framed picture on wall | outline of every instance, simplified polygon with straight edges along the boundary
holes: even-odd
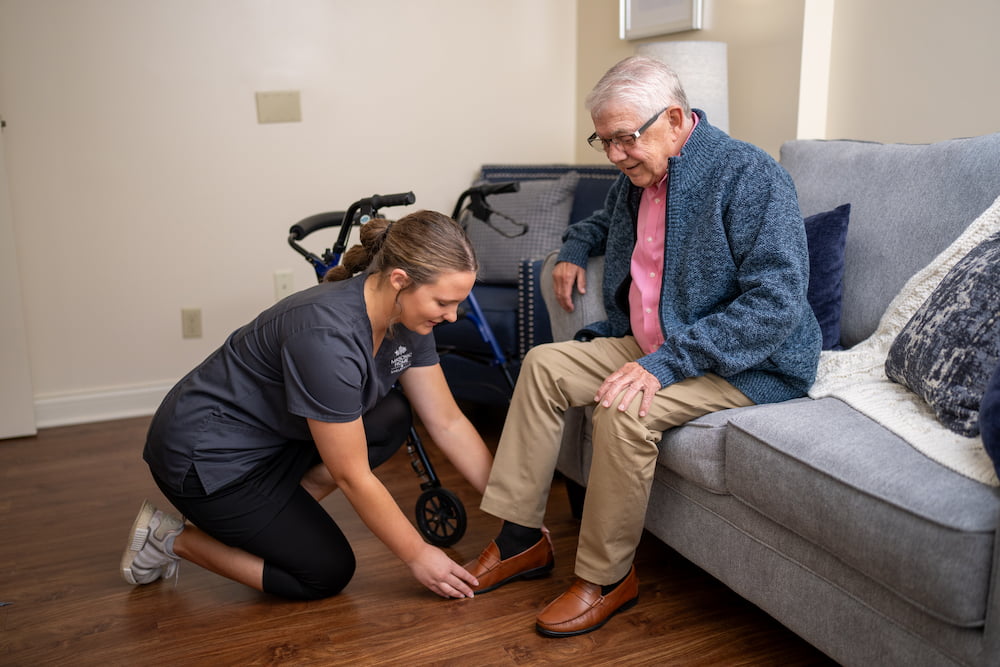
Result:
[[[702,0],[620,0],[620,39],[631,40],[702,28]]]

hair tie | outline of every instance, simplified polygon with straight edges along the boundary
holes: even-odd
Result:
[[[373,258],[379,254],[384,246],[388,237],[389,232],[394,222],[395,221],[389,221],[379,236],[375,238],[369,250],[369,256]]]

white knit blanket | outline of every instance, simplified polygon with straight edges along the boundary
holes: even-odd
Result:
[[[898,333],[953,266],[973,248],[1000,229],[1000,197],[968,227],[965,232],[923,269],[912,277],[889,305],[876,330],[868,339],[845,351],[826,351],[821,354],[817,379],[809,394],[812,398],[833,397],[838,398],[893,432],[931,459],[965,476],[988,485],[1000,486],[993,464],[985,451],[980,437],[970,438],[956,434],[938,422],[929,406],[919,397],[905,387],[888,379],[884,367],[889,349]]]

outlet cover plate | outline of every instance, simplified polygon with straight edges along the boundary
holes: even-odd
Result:
[[[300,92],[296,91],[268,91],[256,93],[256,99],[258,122],[262,124],[267,123],[301,122],[301,115]]]
[[[181,313],[182,327],[182,337],[186,339],[198,338],[202,338],[202,316],[200,308],[184,308]]]

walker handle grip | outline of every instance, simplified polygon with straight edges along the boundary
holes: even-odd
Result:
[[[520,188],[520,181],[508,181],[510,182],[490,183],[486,183],[472,187],[469,191],[473,195],[478,194],[485,196],[496,194],[518,192]]]
[[[368,199],[372,209],[377,209],[385,207],[402,206],[413,204],[415,201],[415,195],[411,190],[410,192],[386,195],[374,195]]]
[[[301,240],[317,230],[332,227],[340,226],[343,222],[345,215],[345,211],[336,211],[315,214],[301,220],[290,227],[289,232],[291,240]]]

